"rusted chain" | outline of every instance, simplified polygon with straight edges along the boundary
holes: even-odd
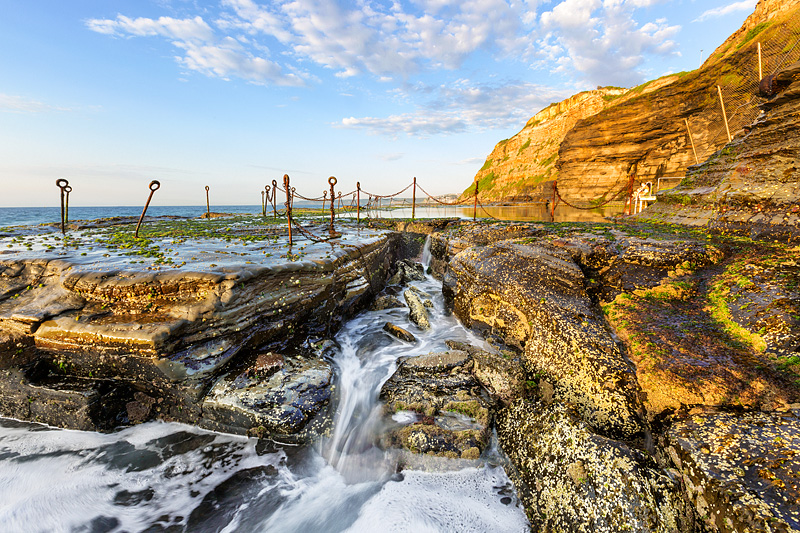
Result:
[[[409,185],[402,190],[396,193],[389,195],[378,195],[370,193],[366,191],[361,190],[376,199],[386,198],[390,198],[398,196],[412,187],[413,183],[410,183]]]
[[[554,184],[554,190],[558,200],[573,208],[581,210],[592,210],[597,209],[603,207],[607,205],[611,202],[617,199],[620,193],[625,191],[619,191],[614,195],[605,201],[594,206],[583,207],[575,205],[563,199],[560,193],[556,184]]]
[[[448,206],[456,206],[469,205],[465,203],[457,201],[455,202],[446,202],[439,200],[428,193],[418,184],[417,187],[430,199],[437,203]]]
[[[148,207],[153,196],[154,192],[160,188],[160,182],[156,180],[152,180],[149,185],[150,193],[147,200],[141,215],[138,221],[135,231],[134,237],[138,239],[138,233],[141,225],[146,213]]]

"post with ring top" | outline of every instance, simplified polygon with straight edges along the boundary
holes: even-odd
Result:
[[[291,211],[292,209],[291,204],[292,204],[291,200],[290,179],[287,173],[283,176],[284,186],[286,193],[287,200],[286,201],[286,207],[288,226],[289,245],[291,246],[293,242],[292,235],[292,215]]]
[[[210,187],[207,185],[206,184],[205,188],[207,199],[207,217],[210,218],[210,210],[209,191]]]
[[[69,215],[69,196],[73,188],[69,185],[67,185],[64,189],[66,193],[65,200],[65,204],[64,217],[65,227],[67,223],[68,225]]]
[[[67,214],[65,208],[65,195],[69,196],[68,195],[67,188],[70,188],[68,180],[61,178],[56,180],[56,184],[60,189],[61,211],[61,225],[62,235],[65,234],[66,228],[67,218]]]
[[[134,238],[138,238],[138,233],[141,225],[146,213],[148,207],[153,196],[154,192],[160,188],[160,182],[156,180],[152,180],[149,185],[150,193],[136,227]]]
[[[277,189],[277,185],[278,185],[276,180],[272,180],[272,204],[273,208],[274,218],[278,218],[276,204]]]
[[[335,204],[335,192],[334,187],[337,183],[337,179],[332,176],[327,179],[330,185],[330,196],[331,200],[330,213],[330,232],[332,233],[334,232]]]
[[[265,196],[266,190],[261,190],[261,195],[262,213],[262,217],[266,217],[266,207]]]

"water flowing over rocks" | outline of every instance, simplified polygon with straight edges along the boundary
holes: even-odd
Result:
[[[454,350],[449,352],[428,354],[403,359],[399,364],[397,370],[383,386],[380,397],[389,416],[407,412],[413,421],[389,432],[385,438],[386,445],[404,448],[415,453],[465,459],[478,459],[488,442],[490,422],[487,398],[481,396],[479,383],[471,373],[472,363],[470,355],[466,351]]]

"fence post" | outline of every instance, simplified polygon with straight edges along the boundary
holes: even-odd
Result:
[[[557,187],[557,180],[554,180],[553,183],[552,197],[551,208],[551,218],[554,223],[554,213],[556,205]]]
[[[328,180],[330,187],[331,198],[330,207],[330,232],[332,233],[334,232],[335,204],[335,192],[334,187],[338,181],[335,177],[331,176]]]
[[[759,78],[759,83],[762,78],[763,78],[762,67],[762,54],[761,43],[759,42],[757,44],[758,52],[758,56]]]
[[[476,219],[477,208],[478,194],[478,181],[475,181],[474,201],[473,210],[473,221],[477,220]]]
[[[693,151],[696,164],[699,164],[699,161],[696,150],[693,140],[693,138],[689,124],[688,119],[684,118],[687,129],[690,141]]]
[[[205,188],[207,199],[207,213],[209,219],[210,217],[210,210],[209,191],[210,187],[207,185],[206,184]]]
[[[278,187],[277,181],[273,179],[272,182],[272,204],[273,208],[274,218],[278,217],[277,213],[276,204],[277,189]]]
[[[290,179],[288,175],[289,174],[285,174],[283,180],[287,199],[286,204],[286,208],[288,225],[288,229],[289,245],[291,246],[293,242],[292,235],[292,206],[290,186]]]
[[[415,216],[416,194],[416,177],[414,177],[413,179],[413,183],[412,204],[412,221],[415,220]]]
[[[61,178],[55,181],[60,190],[61,210],[61,225],[62,235],[65,234],[66,223],[65,208],[65,195],[66,189],[69,185],[66,179]]]
[[[138,232],[150,202],[153,196],[154,192],[160,188],[160,182],[156,180],[152,180],[149,185],[150,193],[136,227],[135,232],[135,238],[138,238]]]
[[[73,188],[69,185],[63,188],[66,193],[65,202],[64,217],[64,221],[65,227],[68,223],[69,217],[69,196]]]
[[[262,217],[265,217],[266,204],[265,203],[265,190],[261,190],[262,206]]]
[[[360,182],[357,182],[357,222],[360,223]]]
[[[729,128],[728,121],[724,105],[723,96],[720,86],[718,84],[717,88],[723,116],[725,124],[727,134],[729,143],[732,140]]]

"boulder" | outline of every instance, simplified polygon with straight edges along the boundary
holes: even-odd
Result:
[[[584,418],[596,431],[613,438],[631,438],[645,433],[644,412],[634,369],[608,331],[585,290],[585,279],[582,271],[566,251],[545,243],[503,241],[483,247],[468,248],[454,257],[447,272],[443,289],[453,303],[455,311],[465,324],[502,337],[508,345],[515,346],[521,351],[524,368],[532,378],[545,379],[554,385],[553,401],[573,403]]]
[[[652,459],[625,444],[596,434],[591,427],[582,421],[577,411],[563,404],[542,405],[518,399],[498,414],[497,427],[499,441],[513,464],[510,474],[534,531],[609,532],[629,531],[642,533],[659,532],[668,533],[693,531],[691,519],[680,490],[680,483],[661,470]]]
[[[430,329],[431,325],[428,316],[428,312],[426,307],[423,302],[415,291],[408,289],[403,294],[405,300],[409,308],[409,319],[421,329],[424,330]]]
[[[448,352],[430,354],[402,359],[395,373],[382,387],[380,398],[385,404],[385,415],[394,419],[387,421],[389,428],[383,439],[384,446],[401,448],[412,453],[473,460],[478,458],[488,443],[490,423],[487,399],[475,391],[480,388],[470,371],[472,364],[469,354],[463,351],[453,350]]]
[[[404,341],[414,343],[418,341],[415,336],[406,330],[388,321],[382,328],[393,336],[399,339]]]
[[[204,425],[210,428],[236,433],[246,433],[260,437],[287,438],[291,440],[305,440],[322,432],[328,420],[315,420],[328,406],[332,393],[333,370],[330,363],[321,359],[283,358],[285,362],[279,365],[271,365],[271,373],[266,375],[250,368],[234,377],[223,377],[216,383],[203,402]]]

